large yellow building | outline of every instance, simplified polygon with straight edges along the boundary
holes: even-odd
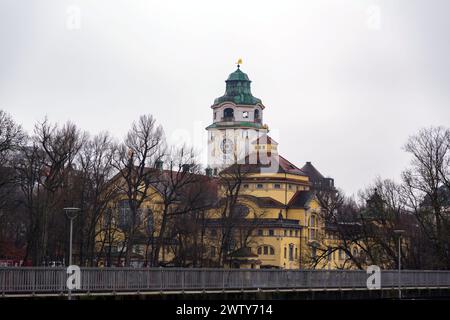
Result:
[[[248,247],[238,248],[235,253],[230,252],[230,267],[267,268],[286,268],[291,269],[310,268],[316,263],[319,252],[326,252],[331,238],[325,231],[324,224],[320,214],[320,207],[315,195],[315,189],[320,188],[333,189],[333,179],[323,177],[317,169],[308,161],[301,169],[278,154],[278,144],[268,134],[269,130],[262,120],[265,107],[261,100],[252,96],[249,77],[239,68],[226,79],[226,91],[224,95],[216,99],[213,105],[213,124],[208,126],[209,156],[210,164],[215,173],[222,172],[222,178],[241,179],[241,189],[239,197],[239,206],[243,207],[252,230],[247,242]],[[339,255],[330,254],[330,259],[321,259],[320,267],[339,268]],[[216,222],[217,229],[221,229],[219,217]],[[212,227],[211,234],[217,234],[217,230]],[[237,166],[239,166],[239,177],[236,177]],[[223,208],[218,208],[218,218]],[[227,191],[222,190],[222,196]]]
[[[213,111],[213,122],[208,128],[208,163],[204,183],[216,187],[218,201],[208,212],[205,235],[207,265],[237,268],[276,268],[295,269],[326,268],[331,269],[342,268],[348,259],[342,250],[336,250],[338,242],[331,229],[326,228],[316,194],[318,190],[334,191],[334,181],[330,178],[326,178],[309,162],[300,168],[280,155],[278,151],[278,143],[269,136],[268,126],[263,123],[263,112],[265,108],[261,100],[252,96],[249,77],[238,66],[237,70],[231,74],[226,81],[226,90],[224,95],[216,99],[211,107]],[[154,239],[155,231],[160,225],[163,199],[158,194],[158,187],[148,188],[154,195],[143,203],[142,228],[137,232],[138,244],[133,250],[133,256],[136,261],[145,260],[150,239]],[[124,251],[119,242],[125,237],[119,228],[99,230],[97,240],[102,246],[112,246],[115,253]],[[119,213],[118,220],[123,219],[128,203],[119,195],[112,203],[101,221],[110,221],[113,209]],[[164,243],[159,258],[169,266],[177,251],[176,240],[167,239]],[[226,224],[232,221],[231,238],[224,242],[224,234],[228,232]],[[238,192],[227,189],[227,180],[236,182],[232,186],[238,186]],[[228,200],[236,196],[232,203]]]

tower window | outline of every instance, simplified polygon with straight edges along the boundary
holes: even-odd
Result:
[[[249,116],[249,115],[248,111],[243,111],[242,116],[243,114],[243,118],[247,119]]]
[[[259,111],[257,108],[254,112],[254,117],[255,119],[259,119],[259,114],[260,116]]]
[[[224,112],[223,114],[225,122],[227,120],[232,120],[234,117],[234,110],[231,108],[227,108],[223,110],[225,111]]]

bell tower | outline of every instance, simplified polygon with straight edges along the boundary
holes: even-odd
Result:
[[[254,147],[252,143],[261,137],[267,134],[268,130],[267,125],[263,124],[263,111],[265,108],[261,100],[253,96],[251,92],[251,82],[248,76],[240,69],[241,59],[237,65],[237,69],[231,73],[226,81],[226,87],[224,95],[215,99],[211,108],[213,112],[213,123],[206,128],[208,132],[208,165],[213,169],[232,164],[241,161],[251,152]]]

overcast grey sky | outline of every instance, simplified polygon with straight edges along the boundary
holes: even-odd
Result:
[[[252,91],[266,106],[264,120],[276,135],[281,154],[300,167],[309,160],[324,174],[334,177],[336,184],[350,194],[367,185],[377,176],[397,179],[409,160],[401,148],[408,136],[423,127],[433,125],[450,125],[450,18],[450,1],[377,0],[243,1],[178,1],[120,0],[50,1],[0,0],[0,108],[8,112],[29,131],[46,116],[52,121],[63,122],[71,120],[92,134],[108,129],[118,138],[123,137],[133,120],[145,113],[152,113],[163,126],[170,141],[189,140],[199,148],[204,144],[199,135],[212,120],[211,104],[215,98],[223,94],[227,75],[234,71],[237,58],[243,58],[242,70],[252,79]]]

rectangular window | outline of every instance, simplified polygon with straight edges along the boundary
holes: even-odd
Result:
[[[263,231],[264,230],[260,229],[258,231],[258,236],[263,236]]]
[[[262,189],[263,188],[263,184],[258,184],[256,185],[257,189]]]
[[[281,185],[279,184],[274,184],[274,188],[277,189],[281,189]]]
[[[126,229],[126,228],[130,227],[132,220],[132,214],[128,199],[119,202],[118,206],[119,214],[119,228],[122,229]]]
[[[105,211],[103,219],[103,226],[105,229],[111,227],[113,216],[112,211],[113,210],[109,208]]]
[[[274,231],[275,230],[271,229],[269,231],[269,236],[274,236]]]
[[[153,213],[151,209],[147,208],[147,222],[146,220],[147,226],[147,231],[149,235],[152,235],[154,230],[154,218]]]
[[[211,257],[213,257],[213,259],[216,255],[216,247],[212,246],[211,249]]]

